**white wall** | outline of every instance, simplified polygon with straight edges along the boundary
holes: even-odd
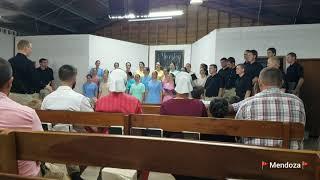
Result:
[[[13,57],[14,55],[14,36],[12,35],[5,34],[0,32],[0,57],[5,59],[7,60]]]
[[[28,40],[32,43],[33,49],[33,53],[29,58],[34,61],[38,62],[39,58],[47,58],[49,61],[49,66],[53,69],[56,82],[59,84],[58,70],[61,66],[65,64],[69,64],[75,66],[78,70],[76,91],[81,92],[82,85],[85,81],[85,76],[87,73],[89,62],[89,35],[53,35],[49,36],[32,36],[16,37],[16,44],[19,40],[24,39]]]
[[[320,24],[309,24],[307,25],[292,25],[270,26],[248,27],[218,29],[216,37],[216,49],[215,58],[218,62],[221,57],[227,57],[232,56],[236,58],[237,63],[243,63],[243,51],[246,49],[256,49],[260,56],[266,56],[266,52],[267,48],[272,47],[277,48],[277,55],[281,56],[285,55],[290,52],[295,52],[299,58],[320,58],[320,53],[319,49],[320,45]]]
[[[215,63],[216,43],[216,31],[212,31],[212,32],[202,38],[193,44],[192,45],[192,56],[191,60],[192,70],[193,71],[197,74],[199,74],[199,72],[200,64],[203,63],[207,64],[207,65]]]
[[[128,60],[132,65],[132,71],[135,72],[138,68],[139,62],[142,61],[147,65],[148,63],[148,46],[113,39],[90,35],[89,38],[89,67],[95,67],[95,61],[99,59],[101,62],[101,68],[111,70],[114,68],[114,62],[119,62],[120,68],[125,69],[125,64]]]
[[[187,44],[183,45],[164,45],[154,46],[150,46],[149,51],[149,64],[150,70],[154,70],[155,68],[155,51],[160,50],[184,50],[184,64],[189,63],[191,63],[191,44]]]

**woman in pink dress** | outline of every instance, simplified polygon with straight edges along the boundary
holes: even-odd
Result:
[[[175,92],[175,86],[174,79],[175,77],[171,72],[168,77],[168,80],[167,81],[163,81],[163,102],[165,102],[169,100],[174,98]]]
[[[164,75],[162,79],[162,84],[164,87],[164,83],[165,83],[169,81],[169,73],[168,69],[163,69],[163,73]]]
[[[94,68],[91,69],[92,80],[99,88],[99,76],[97,74],[97,70]]]

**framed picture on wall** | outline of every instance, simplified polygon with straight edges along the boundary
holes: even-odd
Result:
[[[177,70],[180,70],[183,66],[184,68],[184,50],[159,50],[155,51],[155,64],[154,64],[155,66],[157,62],[161,62],[160,63],[163,68],[169,68],[169,67],[172,61],[173,62],[177,65],[176,66]]]

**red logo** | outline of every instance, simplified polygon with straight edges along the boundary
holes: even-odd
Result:
[[[261,165],[262,171],[264,167],[269,165],[268,164],[268,163],[263,161],[262,160]]]
[[[304,161],[302,161],[302,169],[307,166],[310,164]]]

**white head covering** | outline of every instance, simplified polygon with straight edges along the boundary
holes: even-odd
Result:
[[[180,72],[175,79],[176,86],[175,91],[180,94],[190,93],[193,89],[191,82],[191,78],[190,74],[189,74],[185,72]]]
[[[126,88],[127,75],[126,74],[122,69],[114,69],[110,74],[109,91],[114,92],[125,92]]]

